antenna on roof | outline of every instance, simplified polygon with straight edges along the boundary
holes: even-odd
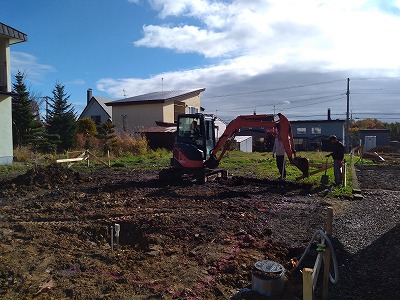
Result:
[[[162,79],[162,92],[163,90],[163,77]]]
[[[124,98],[126,98],[126,92],[124,88],[123,90]]]

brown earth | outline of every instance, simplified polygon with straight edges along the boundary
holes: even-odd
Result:
[[[357,175],[363,190],[364,200],[323,198],[328,190],[311,190],[310,186],[294,183],[236,177],[200,185],[187,180],[173,185],[160,183],[156,173],[124,168],[104,168],[91,173],[76,173],[57,164],[46,167],[37,167],[15,178],[3,179],[0,185],[0,238],[0,299],[293,299],[302,298],[302,280],[300,272],[293,269],[291,258],[300,258],[317,228],[325,223],[326,206],[333,206],[335,215],[333,241],[339,267],[339,283],[330,287],[330,299],[398,299],[398,271],[400,267],[399,226],[399,168],[358,168]],[[285,287],[283,293],[274,297],[264,297],[251,290],[253,265],[259,260],[271,260],[279,263],[285,267]],[[120,224],[119,245],[111,249],[110,225]],[[312,267],[317,253],[314,246],[305,258],[303,266]],[[384,189],[370,178],[383,178]],[[316,300],[321,296],[320,283],[316,290]]]

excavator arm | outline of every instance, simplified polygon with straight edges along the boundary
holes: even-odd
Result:
[[[278,112],[278,119],[275,120],[274,115],[255,115],[239,116],[229,123],[225,131],[210,154],[210,158],[203,164],[210,168],[216,168],[219,164],[220,161],[233,142],[236,135],[241,128],[253,128],[276,129],[280,134],[281,139],[284,145],[285,151],[291,164],[293,164],[303,172],[303,176],[307,177],[308,173],[309,165],[305,158],[297,158],[295,150],[292,132],[291,125],[287,118]]]

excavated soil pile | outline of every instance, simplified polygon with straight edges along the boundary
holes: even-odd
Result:
[[[74,172],[70,169],[66,168],[59,164],[51,164],[47,166],[36,166],[28,171],[24,174],[17,177],[11,181],[12,184],[19,185],[23,185],[27,186],[31,185],[50,188],[57,185],[69,183],[79,182],[80,178],[80,173]]]
[[[392,232],[396,238],[398,216],[398,189],[380,191],[377,187],[366,191],[364,200],[336,199],[330,200],[323,197],[326,192],[313,190],[307,185],[240,177],[206,183],[201,185],[188,181],[171,184],[159,182],[157,173],[124,168],[106,168],[90,173],[77,174],[56,164],[46,167],[37,167],[18,177],[0,182],[0,240],[0,299],[255,299],[295,299],[303,297],[301,273],[294,270],[292,260],[302,255],[316,229],[324,225],[327,206],[333,205],[335,213],[334,228],[334,242],[342,280],[335,286],[330,288],[330,299],[397,299],[397,278],[392,273],[399,265],[398,251],[383,251],[389,249],[398,250],[399,240],[385,239],[390,245],[384,248],[376,241]],[[267,298],[251,290],[253,265],[259,260],[273,260],[285,268],[285,287],[282,295]],[[358,169],[362,187],[364,178],[379,177],[394,170],[376,169],[365,177],[361,176],[367,169]],[[312,267],[317,254],[315,246],[305,259],[304,266]],[[121,229],[118,239],[115,235],[111,244],[111,232],[118,223]],[[371,268],[375,271],[386,271],[382,278],[371,276]],[[398,186],[398,173],[395,177],[386,176],[386,180],[397,180],[392,186]],[[321,292],[317,286],[316,299],[320,298]],[[377,259],[377,253],[384,253],[383,259]],[[369,258],[368,264],[362,262],[363,257]]]
[[[378,146],[374,148],[369,150],[370,152],[387,153],[400,153],[400,149],[390,146]]]

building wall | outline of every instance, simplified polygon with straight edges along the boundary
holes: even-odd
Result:
[[[142,129],[151,127],[156,126],[155,121],[161,121],[163,118],[163,103],[158,103],[156,104],[143,104],[135,105],[113,106],[112,118],[118,132],[123,133],[132,134],[137,131]]]
[[[177,115],[181,113],[187,113],[188,109],[188,106],[196,106],[200,112],[200,96],[196,96],[180,101],[168,101],[164,103],[137,104],[117,106],[113,106],[112,115],[112,119],[118,132],[123,133],[132,134],[137,131],[156,126],[156,121],[171,123],[175,122],[177,119]]]
[[[185,103],[186,107],[186,110],[188,106],[190,106],[197,107],[200,113],[200,95],[193,97],[187,99],[183,101]],[[184,112],[187,113],[187,111]]]
[[[236,145],[238,150],[244,152],[253,152],[253,146],[252,148],[253,143],[252,140],[252,136],[237,136],[235,137]]]
[[[4,95],[0,95],[0,118],[1,122],[0,131],[0,165],[11,164],[13,160],[13,151],[12,128],[12,97]],[[2,67],[3,76],[5,76],[4,80],[6,81],[7,91],[11,91],[11,87],[10,60],[10,50],[9,43],[8,39],[0,38],[0,62],[6,62]]]
[[[163,110],[163,116],[161,121],[163,122],[170,123],[174,123],[175,120],[177,120],[175,112],[177,108],[175,104],[172,101],[168,103],[164,103],[162,108]],[[155,120],[153,121],[157,121],[159,120]]]

